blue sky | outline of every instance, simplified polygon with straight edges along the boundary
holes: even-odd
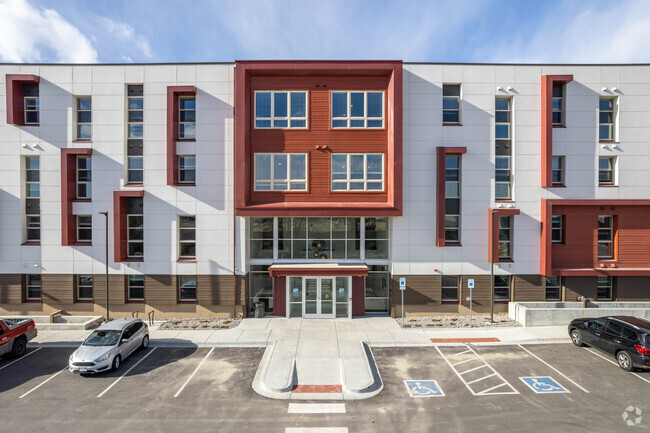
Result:
[[[320,0],[0,0],[0,62],[214,62],[247,59],[397,59],[412,62],[633,63],[650,61],[650,1],[640,0],[458,0],[452,1]]]

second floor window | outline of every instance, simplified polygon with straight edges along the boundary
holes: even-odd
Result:
[[[460,155],[447,155],[445,158],[445,242],[451,244],[460,242]]]
[[[552,218],[551,227],[552,243],[559,243],[559,244],[563,243],[563,219],[562,215],[553,215]]]
[[[255,155],[255,191],[305,191],[307,188],[307,154],[286,154],[282,153],[268,154],[259,153]]]
[[[332,191],[383,191],[384,171],[383,154],[332,154],[331,159],[331,187]]]
[[[615,185],[615,157],[599,157],[599,177],[598,179],[599,185]]]
[[[144,233],[143,202],[143,198],[136,197],[127,199],[127,257],[130,258],[140,259],[143,257],[144,249]]]
[[[564,179],[564,174],[565,160],[564,156],[552,156],[552,185],[564,185],[565,180]]]
[[[92,136],[92,124],[91,97],[78,97],[76,101],[76,109],[77,113],[76,118],[76,140],[91,140]]]
[[[443,98],[442,102],[443,124],[460,124],[460,84],[443,84]]]
[[[552,90],[552,125],[557,126],[564,125],[565,120],[564,117],[564,84],[560,83],[554,83]]]
[[[279,129],[294,128],[307,128],[307,91],[257,91],[255,94],[255,128],[275,128]]]
[[[30,124],[39,124],[39,97],[25,97],[24,100],[25,124],[29,125]]]
[[[599,103],[599,140],[604,141],[614,141],[614,99],[610,98],[600,98]]]
[[[332,128],[384,128],[384,92],[380,91],[334,91],[330,94],[332,99],[331,104]]]
[[[193,184],[195,183],[196,159],[194,155],[187,155],[183,156],[178,156],[179,183],[188,183]]]
[[[512,259],[512,216],[499,216],[499,231],[498,235],[499,245],[499,259]]]
[[[40,241],[40,229],[41,225],[40,214],[40,159],[37,155],[30,157],[25,157],[25,177],[26,201],[25,205],[26,211],[26,241],[34,243]]]
[[[196,101],[194,96],[179,97],[179,121],[178,125],[179,129],[178,134],[179,139],[196,139],[196,123],[195,119],[196,109]]]
[[[87,243],[92,241],[92,215],[77,215],[77,242],[83,242]]]
[[[92,161],[91,157],[85,156],[78,156],[77,159],[77,169],[76,178],[77,186],[76,190],[78,199],[86,199],[91,198],[91,190],[92,168]]]
[[[196,220],[195,216],[181,215],[179,218],[179,258],[194,259],[196,256]]]
[[[613,216],[602,216],[598,216],[598,235],[597,254],[599,259],[606,259],[613,258],[614,254],[613,249],[614,229],[613,224]]]

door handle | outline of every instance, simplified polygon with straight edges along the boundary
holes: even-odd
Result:
[[[600,336],[602,334],[598,333],[595,333],[596,336]]]
[[[622,342],[621,340],[615,339],[614,340],[615,342],[619,344],[623,343]]]

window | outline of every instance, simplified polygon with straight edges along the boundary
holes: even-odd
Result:
[[[26,224],[26,242],[40,242],[40,160],[38,156],[25,157],[25,170]]]
[[[512,259],[512,216],[499,216],[499,259]]]
[[[307,154],[286,154],[282,153],[268,154],[259,153],[255,155],[255,191],[305,191],[307,188]]]
[[[564,84],[560,83],[554,83],[552,91],[552,123],[554,126],[559,125],[564,125],[564,88]]]
[[[553,215],[551,219],[551,227],[552,243],[556,243],[560,244],[563,243],[563,215]]]
[[[597,280],[597,300],[612,300],[613,277],[609,276],[599,276]]]
[[[359,259],[361,255],[361,234],[360,218],[330,217],[299,217],[295,218],[278,218],[278,259]],[[375,243],[371,246],[377,255],[382,255],[377,249],[381,250],[382,245]],[[379,232],[379,238],[384,236]]]
[[[510,301],[510,276],[496,275],[494,278],[494,301]]]
[[[76,100],[76,109],[77,113],[76,120],[76,140],[92,140],[92,124],[91,97],[78,97]]]
[[[384,163],[383,162],[383,154],[332,154],[331,159],[331,187],[332,191],[383,191],[384,187],[383,182]]]
[[[614,125],[614,98],[605,98],[601,97],[599,101],[599,141],[614,141],[614,134],[615,130]]]
[[[564,178],[565,156],[552,156],[552,185],[564,185]]]
[[[292,92],[282,91],[257,91],[255,94],[255,128],[278,128],[282,129],[289,128],[307,128],[307,91],[301,91]]]
[[[144,250],[144,236],[143,224],[144,220],[143,215],[143,199],[131,197],[127,199],[127,258],[142,258]]]
[[[182,156],[178,156],[179,178],[179,183],[191,184],[195,184],[196,157],[193,155],[186,155]]]
[[[384,92],[360,91],[351,91],[345,92],[337,91],[331,93],[332,101],[331,109],[332,117],[332,128],[384,128]]]
[[[368,312],[385,313],[389,312],[390,275],[388,271],[388,266],[384,265],[370,265],[368,274],[365,280],[365,311]]]
[[[127,90],[127,183],[134,184],[139,184],[143,183],[143,115],[144,110],[143,101],[143,85],[128,85]]]
[[[495,100],[495,199],[511,199],[512,181],[512,141],[511,108],[511,98],[496,97]]]
[[[447,155],[445,158],[445,243],[451,244],[460,242],[460,155]]]
[[[365,217],[365,259],[388,259],[388,217]]]
[[[196,294],[197,280],[196,276],[180,275],[178,276],[179,292],[179,301],[196,301]]]
[[[25,97],[24,100],[25,122],[26,125],[33,124],[39,124],[39,97]]]
[[[495,199],[511,199],[511,156],[495,156]]]
[[[546,293],[545,298],[546,301],[561,301],[561,276],[546,276],[545,278],[546,286],[546,290],[545,288]]]
[[[598,216],[598,238],[597,253],[599,259],[604,259],[613,258],[613,216]]]
[[[77,242],[92,242],[92,215],[77,215]]]
[[[456,124],[460,123],[460,84],[443,84],[443,124]]]
[[[458,281],[458,276],[442,276],[442,301],[458,301],[458,289],[459,285]]]
[[[77,275],[77,300],[81,301],[92,300],[93,298],[93,275]]]
[[[182,215],[179,218],[179,257],[192,259],[196,258],[196,216]]]
[[[497,97],[495,100],[495,140],[511,140],[511,98],[505,98]]]
[[[250,217],[250,258],[266,258],[273,259],[273,229],[274,219],[270,217]]]
[[[599,185],[615,185],[615,178],[614,174],[615,166],[615,157],[599,157]]]
[[[26,277],[26,300],[41,300],[41,292],[42,284],[41,275],[37,274],[27,274]]]
[[[262,302],[265,306],[265,311],[271,311],[273,308],[273,278],[269,276],[268,265],[251,265],[249,273],[249,297],[251,309],[254,309],[254,304],[257,302]],[[280,302],[286,302],[283,298]]]
[[[195,96],[179,97],[179,119],[178,126],[179,124],[178,139],[196,139],[196,126],[195,115],[196,111],[195,100]]]
[[[128,283],[127,287],[128,293],[128,301],[144,301],[144,275],[128,275]]]
[[[87,199],[91,198],[91,193],[92,161],[91,157],[87,156],[77,156],[77,167],[76,180],[77,186],[76,190],[78,199]]]

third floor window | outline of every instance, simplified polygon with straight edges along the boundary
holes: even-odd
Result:
[[[614,122],[615,118],[614,111],[614,98],[600,98],[599,103],[599,141],[614,141],[614,133],[615,127]]]
[[[91,185],[92,173],[91,169],[92,165],[92,161],[91,157],[87,156],[77,156],[77,167],[76,180],[77,186],[76,190],[78,199],[87,199],[91,198]]]
[[[179,121],[178,125],[179,129],[178,134],[178,139],[196,139],[196,123],[195,119],[196,111],[196,101],[194,96],[179,97]]]
[[[91,140],[92,136],[92,120],[91,101],[91,97],[78,97],[76,100],[76,140]]]
[[[384,128],[384,92],[380,91],[332,91],[331,96],[332,100],[331,104],[332,128]]]
[[[564,84],[560,83],[554,83],[552,91],[552,124],[556,126],[560,126],[565,124],[564,113]]]
[[[255,94],[255,128],[259,129],[270,128],[282,129],[291,128],[307,128],[307,91],[257,91]]]

